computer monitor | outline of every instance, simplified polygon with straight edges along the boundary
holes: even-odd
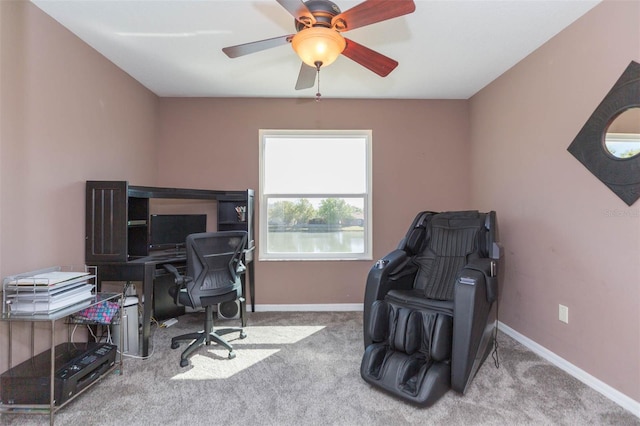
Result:
[[[206,214],[155,214],[151,215],[150,226],[149,250],[185,249],[185,245],[186,237],[190,234],[206,232]]]

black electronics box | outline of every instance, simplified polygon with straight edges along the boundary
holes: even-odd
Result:
[[[54,394],[55,405],[59,406],[76,394],[98,379],[115,364],[117,347],[109,343],[65,343],[55,346]],[[21,404],[50,404],[51,350],[47,350],[4,372],[0,377],[0,404],[8,405]]]

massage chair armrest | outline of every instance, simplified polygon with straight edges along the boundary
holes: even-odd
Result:
[[[475,271],[481,273],[485,279],[486,287],[486,297],[488,303],[493,303],[498,298],[498,271],[500,259],[484,258],[473,260],[464,267],[459,274],[459,281],[462,279],[464,284],[465,274],[470,271]]]
[[[389,290],[394,289],[408,289],[412,288],[414,278],[417,271],[417,267],[404,250],[396,249],[377,261],[369,271],[366,284],[365,305],[371,305],[373,301],[383,299]]]
[[[495,325],[496,317],[495,301],[497,294],[490,296],[490,292],[497,292],[497,277],[491,277],[491,259],[481,259],[465,267],[459,274],[455,284],[454,307],[454,319],[452,353],[452,380],[451,387],[455,390],[462,393],[466,391],[467,386],[490,351],[493,337],[492,333]]]
[[[374,301],[383,299],[390,289],[412,289],[414,278],[417,271],[417,267],[405,251],[400,249],[396,249],[377,261],[371,269],[368,274],[365,291],[364,306],[364,337],[365,347],[372,343],[368,330],[368,326],[371,307]]]

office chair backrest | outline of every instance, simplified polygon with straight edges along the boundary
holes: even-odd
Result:
[[[226,231],[222,232],[199,233],[189,235],[186,240],[187,256],[187,275],[193,279],[187,286],[187,290],[195,307],[203,306],[201,298],[228,293],[237,289],[240,285],[238,273],[238,267],[241,263],[243,252],[246,247],[247,231]]]
[[[447,212],[434,215],[426,221],[424,245],[421,252],[414,258],[419,267],[414,284],[414,288],[423,290],[425,297],[438,300],[453,300],[456,277],[461,268],[469,262],[474,257],[488,257],[486,219],[485,214],[474,211],[467,211],[463,212]]]

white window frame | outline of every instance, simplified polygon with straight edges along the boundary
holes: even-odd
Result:
[[[258,259],[271,261],[294,260],[372,260],[373,243],[372,242],[372,130],[285,130],[259,129],[259,180],[259,236]],[[364,138],[366,145],[366,192],[362,194],[275,194],[268,194],[264,193],[265,183],[265,160],[264,156],[266,139],[270,137],[311,138]],[[267,249],[268,230],[267,211],[269,198],[294,198],[319,197],[326,198],[363,198],[364,204],[363,212],[364,218],[364,253],[269,253]]]

